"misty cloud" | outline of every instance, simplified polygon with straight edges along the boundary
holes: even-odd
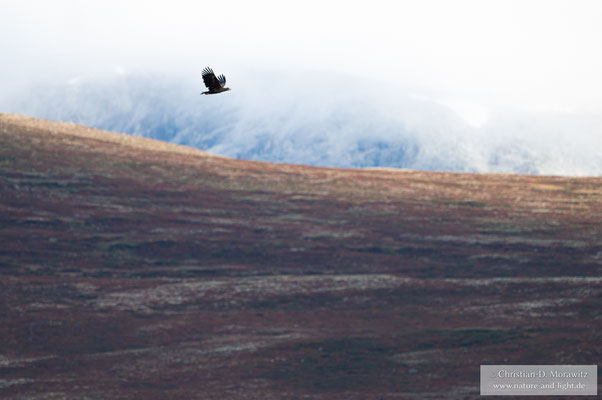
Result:
[[[139,135],[196,147],[215,153],[237,158],[338,167],[396,167],[426,170],[602,176],[602,142],[600,134],[602,118],[594,114],[527,113],[508,110],[491,110],[488,121],[479,127],[470,125],[451,109],[434,101],[415,96],[406,89],[337,74],[302,71],[292,74],[251,71],[236,71],[227,77],[232,92],[214,96],[199,96],[201,89],[200,76],[183,78],[120,73],[102,78],[73,78],[63,84],[38,86],[7,103],[7,110],[55,120],[76,122],[104,129]]]

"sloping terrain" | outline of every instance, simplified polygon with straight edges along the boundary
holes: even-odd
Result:
[[[8,399],[299,399],[478,398],[480,364],[595,364],[600,360],[602,335],[602,179],[441,173],[395,170],[347,170],[233,160],[166,143],[16,115],[0,114],[0,397]]]

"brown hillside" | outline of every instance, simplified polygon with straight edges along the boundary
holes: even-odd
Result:
[[[345,399],[478,398],[480,364],[597,364],[602,350],[602,179],[441,173],[398,170],[349,170],[235,160],[176,145],[84,127],[0,113],[0,399]]]

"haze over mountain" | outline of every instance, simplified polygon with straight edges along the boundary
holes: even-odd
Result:
[[[248,159],[346,167],[387,166],[430,170],[602,176],[602,54],[595,50],[600,47],[602,6],[598,1],[539,0],[523,1],[434,0],[393,2],[376,0],[367,8],[364,2],[311,0],[283,4],[270,0],[223,0],[218,11],[223,18],[209,17],[206,3],[109,0],[83,3],[72,0],[9,2],[0,14],[0,24],[10,35],[0,36],[0,53],[7,62],[0,64],[0,110],[79,123],[196,146],[215,153]],[[201,70],[208,65],[225,74],[232,91],[218,97],[202,98]]]
[[[351,167],[388,167],[461,172],[493,172],[562,175],[580,175],[601,176],[602,167],[602,117],[598,114],[541,111],[531,112],[503,109],[482,111],[460,104],[445,104],[429,99],[428,94],[417,89],[385,84],[383,80],[368,80],[339,74],[303,70],[283,72],[236,69],[226,73],[232,92],[208,98],[198,96],[203,89],[200,74],[166,75],[119,71],[113,74],[74,77],[57,83],[32,85],[29,90],[4,100],[3,110],[55,120],[80,123],[98,128],[128,133],[196,147],[217,154],[246,159],[324,166]]]

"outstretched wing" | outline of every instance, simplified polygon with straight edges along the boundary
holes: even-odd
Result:
[[[224,75],[222,74],[218,76],[217,79],[218,80],[221,87],[225,87],[226,81],[226,79]]]
[[[218,79],[211,68],[207,67],[203,71],[202,75],[205,86],[211,91],[217,90],[225,84],[225,78],[222,74],[219,79]],[[223,84],[221,79],[223,76]]]

